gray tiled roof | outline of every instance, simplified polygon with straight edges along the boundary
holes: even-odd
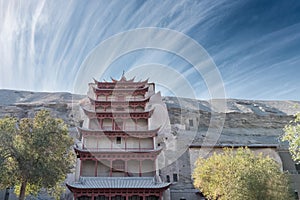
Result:
[[[148,188],[155,189],[167,187],[171,184],[170,183],[156,182],[154,178],[155,177],[80,177],[79,181],[71,184],[67,184],[71,187],[76,188],[86,189],[85,188],[93,189],[96,188],[108,188],[112,189],[114,188],[118,189],[125,188],[130,188],[143,189]]]

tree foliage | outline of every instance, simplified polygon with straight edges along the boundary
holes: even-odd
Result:
[[[255,199],[274,200],[272,199],[281,200],[285,200],[292,199],[288,176],[287,174],[283,173],[277,163],[269,157],[263,157],[263,154],[256,155],[246,148],[239,148],[236,150],[225,148],[223,153],[217,154],[216,153],[207,159],[201,158],[197,160],[195,169],[193,175],[195,188],[199,189],[208,199],[217,200],[251,200]]]
[[[289,145],[289,150],[291,154],[293,159],[297,162],[300,163],[300,113],[298,113],[295,115],[295,119],[291,121],[288,125],[285,126],[284,131],[285,132],[281,139],[284,141],[288,141]]]
[[[0,188],[15,186],[16,190],[20,190],[20,195],[19,199],[25,199],[25,193],[36,194],[42,188],[49,189],[49,190],[56,187],[65,180],[66,176],[72,169],[74,160],[73,154],[70,148],[74,141],[68,136],[68,128],[62,119],[52,118],[49,111],[42,110],[42,111],[37,112],[34,118],[24,118],[20,120],[11,117],[7,117],[0,119]]]

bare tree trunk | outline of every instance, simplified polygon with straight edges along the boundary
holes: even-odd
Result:
[[[24,200],[25,198],[25,193],[26,189],[27,181],[23,181],[21,185],[20,193],[19,198],[19,200]]]

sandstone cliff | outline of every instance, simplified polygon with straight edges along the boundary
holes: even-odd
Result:
[[[219,118],[225,117],[225,121],[219,143],[251,144],[278,143],[278,138],[282,132],[282,128],[293,118],[293,114],[300,111],[300,102],[296,101],[259,101],[231,99],[226,99],[226,109],[225,113],[217,113],[211,101],[207,101],[172,97],[164,97],[163,99],[167,106],[171,123],[173,128],[173,133],[176,134],[176,129],[180,129],[197,132],[194,142],[196,144],[201,143],[202,139],[205,135],[205,132],[210,125],[211,113],[214,113],[214,117]],[[76,95],[62,92],[58,93],[35,92],[6,90],[0,90],[0,117],[6,116],[25,117],[32,117],[36,111],[43,109],[51,110],[52,114],[63,119],[69,125],[72,132],[74,131],[74,127],[79,126],[81,119],[80,108],[79,103],[86,100],[84,95]]]

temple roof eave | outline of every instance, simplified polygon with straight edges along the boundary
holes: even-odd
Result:
[[[123,103],[124,101],[117,101],[119,100],[111,101],[99,100],[95,99],[92,97],[88,95],[88,97],[91,102],[104,103],[109,103],[114,104]],[[130,100],[126,101],[129,105],[131,102],[148,102],[150,99],[150,97],[149,97],[142,99]]]
[[[91,86],[94,92],[117,92],[115,93],[120,92],[130,92],[134,91],[132,92],[139,91],[147,91],[149,87],[148,85],[144,85],[146,86],[139,88],[141,87],[133,88],[100,88],[95,86]]]
[[[146,80],[134,82],[135,77],[131,79],[127,80],[123,75],[120,80],[117,80],[111,77],[112,82],[103,82],[99,81],[94,78],[93,79],[95,84],[107,84],[114,85],[118,83],[127,84],[144,84],[148,83],[149,79],[148,77]]]
[[[87,116],[90,118],[98,118],[97,115],[111,115],[111,117],[113,117],[117,115],[130,115],[128,116],[135,115],[145,115],[146,113],[148,119],[149,118],[150,118],[153,113],[154,109],[153,109],[146,111],[140,112],[132,111],[134,112],[130,111],[129,112],[127,111],[118,112],[116,111],[105,112],[97,111],[92,111],[87,109],[83,106],[81,107],[86,115]]]
[[[131,135],[131,134],[146,133],[144,134],[149,133],[157,133],[161,127],[155,128],[157,129],[145,130],[105,130],[97,129],[99,130],[94,130],[78,127],[77,126],[77,131],[80,133],[103,133],[107,134],[120,133],[125,133]]]
[[[115,189],[156,189],[160,190],[162,189],[164,190],[168,188],[171,184],[172,183],[159,182],[155,181],[155,178],[151,177],[80,177],[78,182],[70,183],[66,183],[67,187],[72,191],[78,189],[96,190]]]

